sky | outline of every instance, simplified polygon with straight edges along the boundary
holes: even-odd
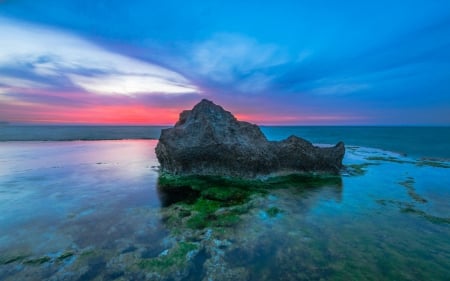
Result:
[[[111,0],[0,0],[0,121],[15,123],[46,124],[99,124],[166,125],[175,123],[180,112],[205,98],[221,105],[242,120],[265,125],[450,125],[450,0],[370,1],[350,0],[342,1],[326,0],[228,1],[204,0],[183,1]]]

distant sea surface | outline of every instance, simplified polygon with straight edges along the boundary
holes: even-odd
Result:
[[[167,128],[160,126],[57,126],[53,125],[47,126],[35,125],[37,126],[27,125],[7,125],[5,126],[0,126],[0,141],[63,141],[86,140],[111,140],[134,139],[158,139],[162,128]]]
[[[330,126],[328,127],[312,126],[310,127],[262,127],[263,131],[269,139],[278,140],[282,139],[290,135],[296,135],[304,138],[314,143],[334,144],[341,140],[347,145],[351,145],[376,148],[395,152],[409,156],[419,158],[424,157],[441,158],[450,159],[450,127],[379,127],[357,126]]]
[[[315,143],[326,144],[333,144],[342,141],[347,145],[370,147],[397,152],[408,156],[417,158],[426,157],[450,159],[450,127],[379,127],[357,126],[262,126],[261,129],[270,140],[280,140],[294,134]],[[134,139],[158,139],[164,126],[40,126],[9,125],[0,127],[0,141],[62,141],[85,140],[111,140]]]

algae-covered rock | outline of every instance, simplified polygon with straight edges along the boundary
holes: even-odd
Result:
[[[268,141],[258,126],[238,120],[228,111],[208,100],[203,100],[191,110],[184,111],[180,114],[180,118],[173,128],[163,129],[156,150],[156,154],[161,166],[161,171],[176,175],[196,175],[229,176],[249,178],[278,174],[285,174],[301,172],[317,172],[338,173],[342,166],[342,161],[345,151],[344,143],[340,142],[334,147],[323,148],[314,146],[309,142],[296,136],[292,136],[280,142]]]
[[[190,274],[192,263],[192,259],[199,253],[198,245],[194,243],[184,242],[179,242],[174,248],[162,252],[158,257],[147,259],[143,259],[137,263],[139,268],[145,272],[148,280],[183,280]]]

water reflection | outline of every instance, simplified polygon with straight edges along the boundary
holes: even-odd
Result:
[[[240,217],[257,209],[264,210],[265,216],[275,216],[285,209],[291,212],[307,212],[315,209],[315,205],[330,200],[338,204],[342,201],[343,182],[341,176],[309,175],[291,175],[272,178],[265,180],[251,180],[203,176],[174,177],[162,174],[158,179],[158,197],[165,212],[165,221],[173,221],[180,217],[189,219],[180,220],[176,227],[192,227],[192,220],[199,219],[211,220],[211,223],[200,223],[193,228],[199,228],[221,224],[221,214],[232,215],[234,220],[238,222]],[[187,221],[187,225],[182,225]]]
[[[448,169],[436,167],[422,167],[406,162],[380,162],[365,167],[366,171],[357,176],[335,177],[293,176],[259,182],[216,180],[196,181],[194,190],[185,188],[188,184],[170,187],[152,167],[157,165],[153,141],[34,143],[0,143],[0,280],[201,280],[206,277],[215,280],[385,280],[445,280],[449,277],[450,228],[444,223],[431,222],[423,216],[431,214],[445,218],[449,212],[447,201],[450,183]],[[346,162],[363,164],[377,151],[348,150]],[[424,212],[400,212],[398,202]],[[419,195],[427,200],[424,204],[413,201]],[[413,186],[405,186],[405,180],[414,178]]]
[[[302,175],[294,174],[293,175],[283,176],[265,180],[245,180],[203,176],[197,177],[193,176],[168,179],[164,176],[158,178],[158,196],[163,207],[167,207],[178,202],[193,203],[203,194],[212,188],[215,190],[220,189],[224,192],[256,192],[260,191],[264,194],[270,193],[271,190],[281,190],[285,189],[295,195],[304,197],[317,196],[323,199],[332,198],[338,202],[342,200],[343,181],[341,176]],[[213,200],[224,201],[214,197]]]
[[[194,190],[190,186],[174,187],[171,188],[166,186],[162,186],[160,183],[160,179],[158,179],[157,192],[161,205],[161,207],[168,207],[176,203],[180,202],[184,202],[190,204],[194,203],[198,199],[200,195],[200,191]]]
[[[145,244],[161,240],[167,233],[160,224],[158,213],[160,202],[156,190],[157,173],[151,167],[158,164],[154,152],[156,141],[129,140],[129,141],[59,142],[16,142],[2,143],[0,147],[3,169],[0,169],[0,249],[0,259],[21,255],[30,257],[55,254],[67,249],[76,252],[91,247],[102,249],[116,250],[135,244]]]
[[[299,225],[305,224],[309,213],[325,202],[333,202],[338,205],[342,201],[343,181],[341,177],[291,175],[286,177],[274,178],[264,181],[253,181],[205,177],[170,178],[160,177],[158,181],[158,193],[163,205],[161,211],[162,222],[174,237],[175,241],[193,241],[200,251],[188,262],[195,271],[188,270],[185,279],[200,280],[204,275],[216,280],[273,280],[277,279],[296,280],[289,277],[293,270],[280,263],[280,259],[294,269],[297,265],[291,263],[283,253],[286,248],[290,248],[293,244],[300,245],[310,238]],[[175,272],[167,272],[167,278],[171,279]],[[162,263],[164,258],[156,257]],[[222,276],[223,272],[228,273]]]

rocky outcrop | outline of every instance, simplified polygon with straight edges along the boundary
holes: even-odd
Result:
[[[204,99],[191,110],[187,110],[182,112],[178,121],[173,128],[163,129],[156,150],[156,154],[161,166],[160,171],[176,175],[206,175],[229,176],[252,178],[260,176],[276,175],[303,172],[317,172],[338,173],[342,166],[342,161],[345,151],[344,143],[340,142],[335,147],[320,148],[313,145],[309,142],[294,135],[281,142],[268,141],[257,125],[239,121],[229,112],[210,101]]]

